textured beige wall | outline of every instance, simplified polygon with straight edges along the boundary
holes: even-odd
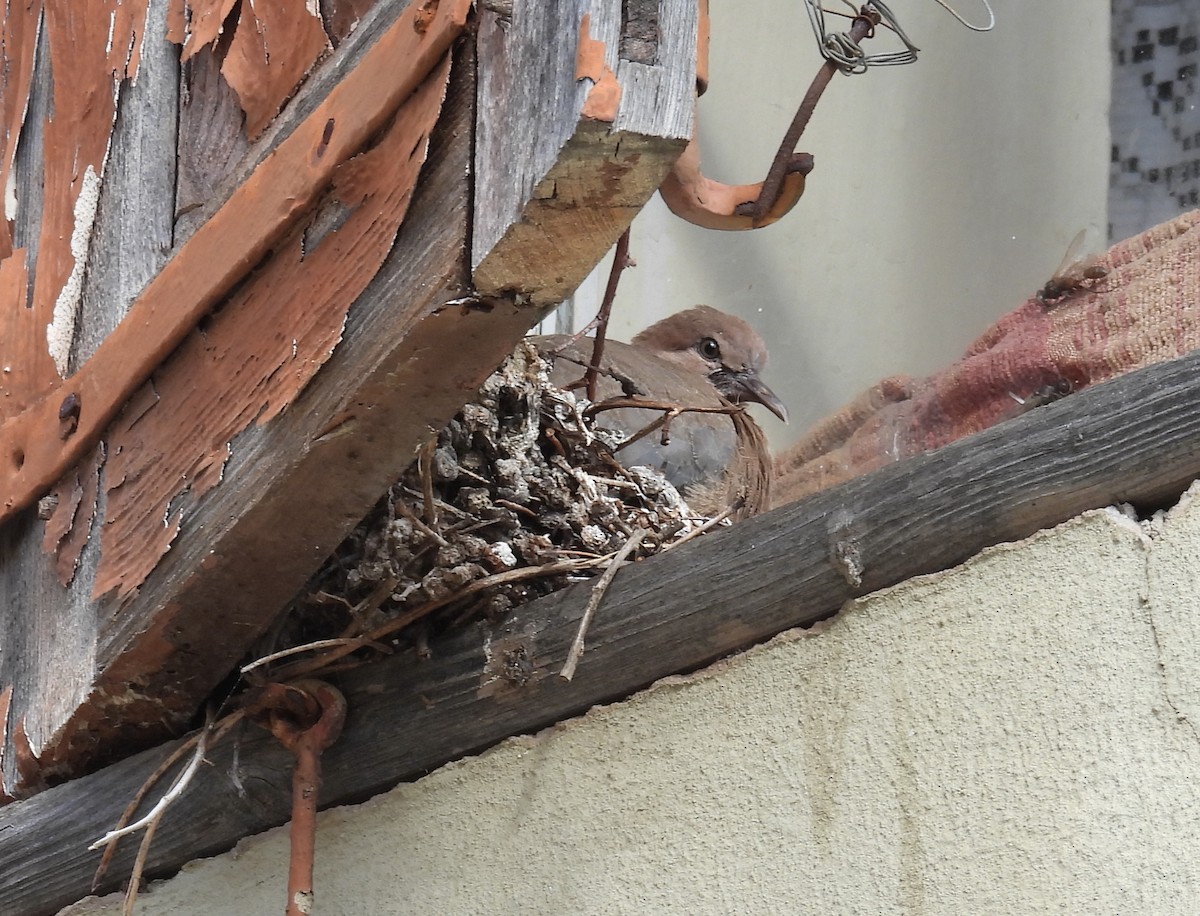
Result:
[[[1200,507],[1186,499],[1168,518],[1140,526],[1114,510],[1092,513],[1018,544],[995,547],[956,570],[912,582],[853,604],[819,631],[791,633],[692,678],[672,680],[622,703],[448,767],[361,806],[326,812],[319,823],[318,914],[843,914],[1191,914],[1200,898],[1200,734]],[[143,916],[279,913],[288,858],[286,833],[275,831],[247,840],[234,853],[194,864],[141,899]],[[91,904],[76,912],[117,913],[116,904]]]
[[[773,355],[767,378],[790,405],[791,425],[755,409],[774,444],[786,444],[880,378],[901,373],[925,375],[949,363],[994,319],[1020,304],[1050,277],[1079,229],[1092,228],[1101,251],[1107,223],[1110,75],[1108,6],[1028,0],[997,2],[997,27],[986,35],[968,32],[931,0],[890,5],[922,52],[918,63],[834,79],[801,141],[801,149],[815,154],[817,166],[795,211],[775,226],[753,232],[722,233],[699,229],[674,218],[656,196],[634,223],[632,240],[638,266],[622,278],[613,330],[618,339],[674,311],[702,301],[738,313],[764,331]],[[705,168],[710,177],[732,183],[760,181],[820,60],[800,0],[712,0],[711,90],[701,99],[699,131]],[[589,319],[599,305],[608,268],[605,263],[578,294],[578,318]],[[952,5],[974,21],[982,20],[982,3],[960,0]]]

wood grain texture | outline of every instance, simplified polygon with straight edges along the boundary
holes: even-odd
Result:
[[[90,592],[99,555],[96,545],[82,553],[78,575],[70,590],[54,583],[56,556],[43,554],[41,525],[30,508],[6,528],[0,553],[0,601],[10,613],[0,640],[0,684],[17,685],[10,708],[9,736],[26,733],[42,767],[23,765],[11,743],[0,751],[0,776],[9,792],[37,791],[43,779],[60,777],[84,760],[96,761],[114,753],[113,745],[105,746],[105,703],[115,704],[128,724],[143,715],[150,731],[132,725],[133,733],[149,735],[169,726],[156,702],[144,703],[137,677],[131,676],[116,693],[93,691],[98,627],[118,614],[91,601]],[[110,166],[115,169],[113,193],[101,193],[99,218],[116,237],[94,240],[91,265],[97,269],[85,291],[95,307],[90,319],[99,327],[114,323],[127,304],[130,289],[144,271],[167,257],[160,244],[169,231],[174,194],[168,183],[176,143],[163,133],[173,129],[174,115],[163,115],[178,86],[176,55],[171,48],[158,41],[149,48],[139,88],[126,87],[116,131],[122,145],[110,152]],[[42,127],[41,113],[49,104],[48,93],[35,93],[18,156],[19,191],[24,207],[16,227],[17,243],[36,251],[40,210]],[[255,159],[228,173],[203,212],[210,215],[233,194],[235,183],[271,152],[270,140],[285,136],[319,105],[322,95],[315,89],[295,100],[287,115],[276,120],[266,140],[251,152]],[[391,4],[377,23],[364,25],[330,66],[331,74],[312,80],[327,94],[360,55],[400,14],[403,8]],[[39,55],[38,73],[49,72],[49,53]],[[96,516],[103,523],[106,507],[102,488]],[[451,258],[460,256],[461,240],[448,247]],[[455,186],[461,188],[467,168],[461,163]],[[144,185],[137,193],[121,194],[140,179]],[[84,349],[95,336],[85,333],[77,345]],[[159,0],[152,0],[152,14],[161,18]],[[144,231],[138,231],[139,219],[147,222]],[[164,193],[155,203],[152,191]]]
[[[168,364],[156,371],[145,389],[109,428],[105,524],[98,543],[101,557],[92,592],[96,599],[115,588],[121,600],[138,587],[168,549],[182,523],[206,493],[221,482],[231,441],[249,425],[265,425],[290,405],[323,366],[340,341],[348,310],[380,268],[405,217],[444,98],[450,67],[449,54],[406,101],[372,146],[337,168],[323,204],[336,214],[336,226],[316,240],[311,225],[299,227],[286,237],[209,319],[177,348]]]
[[[0,423],[0,441],[8,455],[0,461],[0,519],[31,503],[92,447],[116,412],[191,330],[317,201],[336,167],[365,146],[442,57],[463,26],[469,6],[466,0],[444,0],[431,12],[409,6],[358,55],[357,63],[327,94],[217,210],[178,249],[131,306],[129,315],[103,342],[80,369],[21,413]],[[59,405],[68,391],[84,404],[72,436],[60,435]],[[35,309],[43,284],[41,271],[35,279]]]
[[[138,80],[122,88],[87,261],[76,335],[69,362],[73,371],[87,359],[124,316],[133,300],[164,264],[172,248],[174,217],[172,203],[175,194],[178,91],[179,84],[177,51],[165,38],[166,0],[146,0],[146,27],[141,49]]]
[[[72,363],[84,358],[124,314],[135,295],[166,259],[172,237],[177,56],[163,36],[166,0],[148,0],[145,50],[140,58],[138,83],[124,85],[101,188],[83,283]],[[15,615],[0,631],[0,684],[19,684],[10,707],[13,721],[22,725],[33,748],[53,743],[61,722],[85,700],[94,662],[97,621],[89,590],[98,549],[83,550],[91,528],[97,485],[94,456],[57,489],[65,512],[77,486],[80,504],[48,555],[32,510],[16,528],[0,555],[0,602],[12,606]],[[22,179],[19,229],[36,233],[38,197],[26,198],[24,188],[34,191],[43,181],[40,166],[22,152],[17,175]],[[0,753],[4,785],[18,785],[13,754]],[[26,141],[41,138],[37,107],[32,112]],[[79,585],[65,590],[61,581],[68,568],[74,575],[78,563]],[[43,762],[52,775],[56,763],[53,756]],[[35,102],[45,105],[47,93],[35,93]],[[40,326],[40,338],[44,350],[45,328]]]
[[[480,108],[475,160],[479,191],[475,209],[472,260],[475,286],[484,295],[513,295],[535,304],[556,304],[572,292],[654,192],[690,137],[695,70],[696,4],[690,0],[665,0],[660,4],[658,58],[653,65],[624,60],[619,55],[624,25],[620,0],[572,0],[551,4],[516,0],[510,17],[486,9],[479,12]]]
[[[525,606],[497,626],[481,623],[433,643],[433,659],[423,664],[406,655],[348,672],[339,681],[351,704],[346,730],[324,758],[323,805],[356,801],[513,734],[529,732],[598,704],[620,698],[669,674],[691,670],[783,631],[827,617],[853,597],[959,563],[988,545],[1024,537],[1087,510],[1123,501],[1155,506],[1174,499],[1200,472],[1200,414],[1195,411],[1200,352],[1096,386],[937,451],[886,468],[635,565],[618,574],[588,633],[588,647],[573,682],[556,678],[591,590],[586,582]],[[98,854],[84,852],[87,843],[110,827],[132,791],[171,747],[163,747],[0,810],[0,897],[31,913],[48,913],[86,893]],[[287,753],[249,727],[208,754],[212,763],[160,826],[151,856],[151,871],[165,874],[190,858],[230,847],[240,836],[285,821],[288,803]],[[108,888],[130,867],[134,842],[119,851]]]
[[[417,446],[448,420],[544,310],[507,298],[481,296],[473,289],[469,268],[471,154],[476,124],[473,43],[463,42],[458,53],[463,55],[421,184],[391,253],[347,314],[344,337],[303,393],[271,407],[272,420],[234,432],[220,484],[196,496],[171,548],[120,601],[75,604],[75,597],[53,599],[53,562],[34,562],[40,527],[28,511],[12,524],[3,583],[20,607],[32,597],[15,571],[28,569],[48,616],[70,612],[71,651],[61,659],[46,658],[38,624],[13,623],[23,655],[4,660],[15,685],[9,725],[36,724],[31,754],[6,753],[2,769],[9,791],[35,791],[40,779],[70,776],[177,730],[284,604],[410,461]],[[608,125],[585,121],[569,141],[574,150],[556,181],[564,196],[550,207],[577,211],[573,248],[552,249],[535,267],[555,274],[540,289],[580,279],[650,193],[669,160],[654,136],[620,135],[621,164]],[[367,13],[334,55],[219,183],[209,174],[195,183],[211,199],[201,207],[198,233],[205,233],[214,214],[235,205],[248,175],[290,141],[301,142],[329,95],[347,97],[357,61],[381,46],[402,14],[399,4],[380,4]],[[328,244],[346,213],[322,206],[305,228],[305,245]],[[220,378],[213,378],[189,403],[199,414],[243,409],[242,402],[224,403]],[[95,531],[112,521],[115,476],[105,480],[96,510]],[[94,544],[86,551],[71,596],[97,581]],[[64,480],[65,512],[90,502],[85,481]],[[569,189],[592,187],[597,172],[603,177],[603,215],[593,219],[587,194]],[[56,701],[44,707],[19,693],[46,686],[57,678]],[[561,92],[578,97],[573,51]],[[129,411],[160,411],[153,387]],[[175,252],[201,237],[177,223]],[[115,474],[124,464],[110,452],[104,474]],[[53,541],[76,549],[60,524]],[[110,347],[111,336],[93,353],[93,360]],[[691,69],[681,81],[690,100]],[[577,252],[587,249],[592,261],[583,265]],[[220,133],[226,120],[218,115],[212,122]],[[167,502],[167,520],[179,503]]]
[[[0,267],[0,308],[5,313],[0,320],[0,420],[16,414],[57,378],[55,370],[45,346],[45,324],[30,308],[40,242],[39,228],[43,212],[46,125],[50,108],[49,93],[33,91],[29,87],[46,86],[53,81],[47,29],[37,27],[41,17],[41,3],[34,2],[12,12],[5,22],[5,106],[10,92],[26,91],[25,98],[13,98],[14,104],[18,103],[24,119],[13,149],[8,151],[14,158],[11,172],[5,178],[14,182],[15,218],[10,226],[11,238],[10,249]],[[21,65],[33,68],[28,85],[23,85],[19,72]],[[31,55],[29,47],[18,47],[18,41],[36,45]],[[8,124],[7,129],[11,132],[16,124]],[[18,18],[25,20],[22,26],[17,25]]]
[[[20,722],[26,714],[39,725],[37,747],[48,775],[71,771],[133,736],[145,738],[185,718],[326,554],[311,559],[322,539],[311,531],[273,524],[270,536],[259,532],[241,544],[227,541],[231,529],[254,517],[254,501],[265,498],[278,510],[282,504],[310,503],[308,488],[290,489],[285,461],[299,462],[331,423],[331,413],[344,410],[362,376],[362,363],[351,362],[335,374],[323,372],[322,382],[333,386],[323,413],[305,410],[299,440],[257,453],[251,468],[269,472],[266,481],[234,463],[224,471],[226,478],[238,481],[214,518],[199,510],[189,524],[203,543],[187,555],[195,566],[183,580],[184,586],[230,573],[213,544],[230,543],[227,549],[248,566],[239,580],[220,586],[213,583],[199,603],[171,600],[180,583],[167,578],[160,588],[145,588],[121,608],[116,601],[102,602],[99,616],[84,596],[74,615],[91,624],[82,635],[79,653],[57,665],[47,658],[38,663],[38,678],[58,678],[54,710],[40,709],[36,697],[47,693],[19,691],[12,717]],[[422,214],[411,213],[418,227],[420,253],[393,255],[385,269],[403,292],[411,287],[422,292],[415,300],[392,288],[389,298],[363,297],[358,308],[385,312],[377,343],[384,353],[403,337],[402,323],[412,317],[398,302],[428,309],[460,294],[467,193],[467,153],[453,154],[444,135],[439,150],[441,168],[426,180],[432,185]],[[352,512],[356,521],[397,473],[386,453],[359,466],[379,476],[371,496]],[[221,388],[212,384],[188,391],[199,417],[220,415]],[[460,85],[452,129],[469,130],[473,84]],[[313,526],[340,524],[352,514],[344,510],[310,520]],[[93,565],[72,594],[97,581]],[[261,570],[277,558],[279,577],[263,577]],[[148,388],[144,411],[153,409],[158,393]],[[329,465],[321,465],[319,488],[327,489]],[[460,391],[447,392],[456,407],[466,396]],[[330,550],[344,534],[325,534]],[[341,332],[343,318],[337,317],[332,326],[334,338]],[[120,468],[111,464],[106,469],[110,483]],[[260,600],[267,585],[276,592],[270,600]],[[53,601],[44,601],[49,618],[55,614]],[[380,238],[386,252],[395,234]],[[101,641],[103,660],[95,656],[97,638]],[[111,505],[106,501],[104,522],[111,520]],[[272,547],[285,551],[284,557],[275,558]],[[9,769],[9,785],[15,785],[16,773]],[[90,557],[102,556],[94,544]],[[5,767],[16,767],[9,754]],[[171,559],[185,555],[176,549]]]
[[[176,222],[175,231],[179,239],[187,238],[210,213],[204,208],[228,195],[220,193],[223,183],[244,164],[250,144],[241,128],[243,116],[235,94],[220,75],[220,62],[211,49],[205,47],[181,64],[176,155],[177,179],[175,193]]]
[[[40,356],[46,355],[46,344],[60,377],[68,374],[71,348],[77,328],[88,253],[94,233],[97,209],[122,88],[137,74],[148,2],[143,0],[112,7],[104,0],[84,0],[71,4],[47,3],[44,14],[53,78],[53,103],[45,124],[43,155],[44,191],[37,270],[33,282],[32,309],[45,334]]]
[[[27,0],[27,2],[7,4],[0,26],[0,57],[4,65],[0,68],[0,187],[7,187],[9,178],[13,173],[15,156],[26,117],[39,33],[38,25],[41,14],[41,0]],[[9,257],[13,250],[12,215],[6,212],[0,220],[0,261]]]

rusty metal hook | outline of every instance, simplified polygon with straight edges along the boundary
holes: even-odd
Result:
[[[293,780],[290,834],[291,854],[288,883],[286,916],[301,916],[312,912],[316,817],[320,776],[320,755],[340,736],[346,713],[346,701],[341,692],[327,683],[317,680],[302,680],[287,684],[271,683],[252,693],[246,709],[255,720],[266,727],[296,758]]]
[[[804,190],[806,176],[814,166],[811,154],[795,152],[795,148],[824,90],[838,69],[837,63],[827,60],[816,75],[798,109],[763,182],[743,185],[727,185],[708,178],[702,173],[698,143],[694,136],[659,189],[665,203],[678,216],[704,228],[727,230],[743,230],[763,227],[777,221],[794,207]],[[700,17],[697,72],[698,96],[707,82],[708,1],[700,0]],[[849,35],[856,42],[870,36],[880,20],[879,12],[867,3],[854,20]]]

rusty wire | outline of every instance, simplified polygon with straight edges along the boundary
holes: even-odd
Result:
[[[914,62],[920,49],[913,43],[899,23],[895,15],[883,0],[872,0],[863,6],[862,12],[849,0],[842,0],[851,12],[843,12],[825,9],[820,0],[803,0],[821,53],[845,74],[864,73],[869,67],[902,65]],[[849,32],[830,32],[825,23],[825,15],[843,16],[852,20],[858,18],[870,8],[878,13],[882,26],[894,32],[904,46],[904,50],[867,54]],[[987,31],[994,27],[995,17],[989,0],[981,0],[988,14],[988,24],[980,27],[969,22],[944,0],[934,0],[962,24],[973,31]]]

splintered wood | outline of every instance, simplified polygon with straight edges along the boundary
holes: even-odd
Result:
[[[169,39],[183,46],[182,59],[186,61],[206,46],[216,46],[220,40],[225,48],[221,72],[236,93],[245,115],[245,132],[252,139],[260,134],[320,58],[331,46],[317,5],[306,0],[259,0],[253,3],[236,3],[232,0],[172,0],[169,10]]]
[[[322,204],[336,228],[318,236],[311,224],[295,231],[211,321],[188,338],[170,363],[136,396],[110,432],[110,456],[106,470],[108,512],[93,594],[98,597],[114,589],[121,598],[142,583],[176,536],[184,512],[220,481],[233,437],[252,423],[265,424],[294,400],[332,353],[341,336],[347,310],[375,274],[391,247],[408,207],[444,95],[450,64],[448,56],[416,93],[374,147],[341,166],[334,174],[332,195]],[[223,381],[239,411],[220,414],[197,409],[194,405]],[[162,507],[173,507],[162,524]]]

